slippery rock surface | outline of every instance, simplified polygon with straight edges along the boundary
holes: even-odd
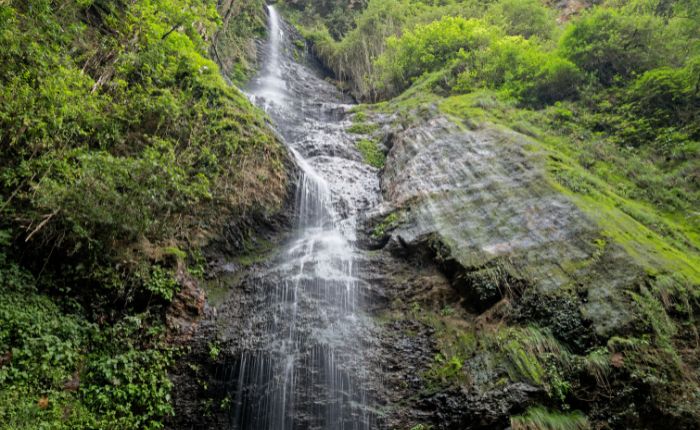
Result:
[[[438,115],[394,134],[382,179],[382,190],[385,201],[381,214],[399,210],[402,222],[392,233],[392,240],[409,247],[432,242],[460,267],[460,286],[479,310],[488,309],[506,289],[533,286],[547,293],[563,288],[575,289],[584,284],[582,313],[585,318],[592,321],[598,334],[603,336],[627,323],[631,317],[624,297],[617,292],[619,288],[633,284],[641,271],[620,248],[610,244],[601,249],[595,243],[603,234],[569,199],[551,186],[544,173],[546,157],[535,142],[522,134],[493,125],[483,125],[475,130],[466,129]]]

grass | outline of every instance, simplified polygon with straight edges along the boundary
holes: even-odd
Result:
[[[554,149],[550,149],[550,155],[547,166],[551,186],[567,196],[585,213],[596,222],[606,236],[621,246],[640,264],[654,274],[661,271],[683,274],[691,283],[700,284],[700,258],[695,249],[691,249],[692,240],[684,237],[683,233],[693,228],[687,224],[678,224],[674,218],[666,216],[656,208],[647,203],[620,196],[609,183],[596,176],[566,155]]]
[[[587,418],[582,413],[578,412],[564,413],[556,411],[551,411],[541,407],[534,407],[527,410],[525,414],[511,417],[511,426],[513,430],[587,430],[591,428]]]
[[[370,134],[377,130],[378,128],[377,124],[367,123],[356,123],[347,128],[347,132],[354,134]]]
[[[596,348],[585,356],[583,360],[587,372],[594,377],[598,386],[607,388],[609,384],[608,379],[611,372],[611,364],[610,353],[607,348]]]
[[[384,167],[385,159],[385,155],[379,148],[376,141],[367,139],[361,139],[355,144],[362,155],[364,162],[376,168],[380,169]]]
[[[372,234],[372,238],[379,238],[383,237],[388,230],[397,226],[399,222],[399,216],[397,212],[393,212],[388,215],[373,229]]]
[[[533,385],[543,387],[551,397],[563,400],[569,390],[570,385],[563,377],[570,365],[570,354],[549,332],[533,326],[513,327],[502,329],[496,332],[491,341],[495,343],[493,348],[499,350],[503,358],[503,363],[511,380],[527,382]]]
[[[473,369],[461,370],[474,358],[483,357],[508,380],[515,382],[525,382],[544,389],[552,399],[563,400],[570,389],[571,383],[566,379],[572,376],[573,356],[552,335],[549,331],[535,326],[517,327],[501,327],[487,326],[480,329],[461,323],[451,315],[445,315],[441,312],[424,309],[413,315],[433,328],[439,353],[435,355],[433,362],[423,376],[428,390],[433,391],[442,387],[467,382],[470,378],[470,373]]]

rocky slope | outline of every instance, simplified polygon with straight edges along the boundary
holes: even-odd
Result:
[[[608,428],[655,428],[670,421],[679,428],[698,428],[695,359],[684,348],[694,348],[693,308],[667,308],[669,314],[650,315],[660,283],[672,275],[672,268],[659,263],[652,271],[647,260],[629,250],[552,179],[548,163],[558,155],[535,138],[494,123],[456,120],[433,107],[423,108],[407,124],[385,108],[363,111],[362,122],[379,124],[370,137],[388,154],[382,176],[383,204],[367,216],[366,247],[375,250],[377,272],[387,274],[384,283],[388,306],[379,313],[386,319],[389,337],[387,356],[401,357],[392,362],[393,392],[389,416],[397,429],[421,423],[439,428],[506,428],[512,417],[537,404],[555,408],[567,403],[585,411],[592,425]],[[655,324],[678,324],[666,334]],[[392,268],[405,266],[407,260],[410,266],[397,274]],[[687,397],[676,390],[688,390]]]

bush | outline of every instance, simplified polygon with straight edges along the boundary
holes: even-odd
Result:
[[[468,62],[474,58],[475,53],[491,45],[498,32],[496,28],[486,25],[483,21],[458,17],[445,17],[426,25],[419,25],[414,30],[404,33],[400,38],[392,37],[387,40],[387,51],[377,59],[377,65],[380,71],[381,80],[387,85],[400,90],[406,88],[416,78],[426,73],[442,68],[458,59],[462,62]]]
[[[424,5],[418,2],[410,2],[403,0],[370,0],[365,10],[356,18],[354,28],[345,35],[339,42],[333,38],[334,31],[330,31],[328,27],[334,28],[334,23],[303,23],[302,31],[307,39],[311,40],[314,51],[323,62],[333,71],[338,79],[348,83],[358,98],[375,100],[386,91],[375,79],[375,67],[374,60],[384,51],[387,38],[400,32],[407,19],[415,14],[417,9]]]
[[[0,109],[0,200],[11,202],[4,206],[0,228],[11,227],[17,244],[25,243],[23,252],[43,270],[74,278],[70,280],[90,287],[105,285],[102,275],[115,265],[122,279],[138,280],[128,271],[143,259],[138,243],[148,242],[157,247],[173,241],[187,242],[201,226],[192,221],[192,213],[216,213],[209,222],[222,224],[229,214],[274,211],[284,197],[283,149],[267,126],[263,115],[236,89],[227,85],[215,63],[206,57],[208,43],[219,20],[214,1],[160,0],[145,2],[68,2],[60,8],[42,0],[32,0],[0,6],[1,44],[7,48],[0,55]],[[255,188],[275,189],[272,193],[256,193]],[[257,27],[253,21],[244,30],[250,32]],[[132,292],[140,288],[136,285],[127,285]],[[58,269],[52,263],[65,265]]]
[[[454,89],[458,91],[479,86],[502,90],[527,105],[538,107],[558,101],[575,98],[578,93],[578,88],[583,81],[583,76],[574,64],[552,53],[546,52],[530,41],[518,36],[498,39],[489,47],[475,54],[476,60],[463,66],[465,70],[458,75]]]
[[[174,412],[170,403],[170,391],[173,385],[166,374],[170,359],[169,354],[155,350],[138,351],[133,349],[114,356],[103,356],[93,362],[87,372],[86,379],[89,385],[84,394],[87,405],[105,419],[121,428],[138,429],[155,429],[163,427],[157,420]]]
[[[592,74],[604,85],[609,86],[619,80],[626,81],[638,74],[655,67],[663,58],[663,45],[660,40],[660,30],[663,24],[658,17],[639,15],[626,15],[614,9],[598,8],[582,19],[567,27],[560,44],[561,53],[583,70]]]
[[[641,115],[648,118],[655,127],[673,127],[682,128],[688,126],[693,128],[689,134],[700,138],[697,134],[700,129],[698,125],[698,106],[700,106],[700,95],[697,91],[698,78],[700,71],[700,57],[696,57],[683,68],[675,69],[667,67],[652,70],[645,73],[632,83],[628,88],[625,95],[631,109],[635,115]]]
[[[555,26],[555,22],[552,10],[544,6],[541,0],[501,0],[492,5],[487,14],[487,18],[492,24],[497,25],[504,29],[508,35],[520,35],[527,39],[533,37],[537,37],[541,39],[548,39],[552,36]]]
[[[18,284],[11,286],[1,283],[0,318],[0,419],[3,428],[15,429],[34,428],[74,429],[113,428],[129,429],[160,428],[160,420],[173,412],[169,402],[171,385],[167,373],[172,354],[162,347],[161,330],[148,314],[123,318],[112,327],[106,326],[101,327],[87,320],[80,306],[67,299],[62,307],[71,308],[73,312],[66,312],[56,303],[57,299],[38,293],[31,275],[16,267],[10,270],[0,263],[0,279],[13,278]]]
[[[583,81],[583,77],[581,72],[574,64],[567,60],[553,55],[549,55],[539,64],[533,78],[528,81],[521,81],[522,85],[517,93],[517,97],[528,105],[539,106],[553,104],[558,101],[575,99],[578,96],[579,88]]]
[[[561,100],[575,98],[578,93],[578,88],[583,81],[583,75],[572,62],[544,50],[534,42],[519,36],[503,36],[498,29],[479,20],[454,17],[446,17],[402,34],[401,38],[393,37],[388,39],[386,52],[377,59],[376,64],[385,87],[394,91],[406,88],[417,78],[427,73],[446,68],[451,69],[454,78],[450,85],[454,92],[468,92],[479,87],[501,89],[528,105],[541,106]]]
[[[32,170],[46,169],[47,173],[34,187],[33,202],[37,210],[50,214],[55,214],[70,234],[78,240],[93,241],[97,240],[106,242],[114,240],[133,241],[140,235],[148,233],[151,237],[161,234],[166,225],[168,213],[179,212],[209,195],[207,178],[199,175],[191,179],[182,168],[177,166],[172,145],[165,143],[146,149],[141,158],[117,157],[105,152],[77,150],[70,153],[62,160],[40,159]]]

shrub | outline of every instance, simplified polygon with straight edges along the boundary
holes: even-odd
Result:
[[[161,419],[173,412],[169,403],[171,385],[167,373],[172,354],[162,348],[161,329],[152,322],[148,314],[123,318],[112,327],[106,326],[101,327],[87,320],[81,307],[67,299],[61,307],[54,298],[38,293],[31,274],[25,273],[18,277],[7,272],[7,266],[0,265],[0,278],[11,277],[22,284],[13,286],[2,284],[0,306],[0,405],[0,419],[3,428],[34,428],[71,429],[116,428],[126,429],[159,428]],[[73,312],[67,312],[61,308],[72,308]],[[12,272],[23,271],[15,267]]]
[[[560,48],[562,55],[569,59],[583,70],[592,74],[604,85],[610,86],[618,79],[625,81],[657,65],[663,57],[662,43],[659,39],[662,23],[657,17],[641,15],[627,15],[613,9],[598,8],[582,19],[569,26],[562,37]]]
[[[84,394],[88,406],[121,428],[135,429],[140,428],[150,429],[163,428],[157,420],[174,412],[170,403],[170,392],[172,384],[167,375],[167,368],[170,361],[169,354],[155,350],[138,351],[133,349],[113,356],[103,356],[92,362],[87,372],[86,379],[89,385]]]
[[[463,62],[468,62],[474,57],[474,53],[489,46],[498,33],[494,27],[486,25],[483,21],[458,17],[445,17],[429,24],[417,26],[414,30],[404,33],[400,38],[392,37],[387,40],[387,51],[377,59],[377,63],[382,81],[391,86],[398,89],[404,89],[416,78],[426,73],[442,68],[454,60],[458,59]]]
[[[695,57],[686,67],[675,69],[667,67],[658,68],[647,72],[631,83],[626,92],[625,96],[634,115],[641,115],[647,117],[656,127],[678,127],[693,126],[692,134],[697,134],[700,129],[698,125],[698,112],[697,107],[700,103],[700,95],[697,91],[698,78],[697,77],[700,72],[700,57]]]
[[[492,5],[487,14],[487,18],[492,24],[497,25],[505,29],[506,33],[510,35],[520,35],[527,39],[533,37],[537,37],[541,39],[549,39],[554,31],[555,23],[553,14],[550,8],[545,7],[541,0],[501,0]]]
[[[209,221],[222,224],[229,213],[273,212],[284,196],[283,150],[262,116],[238,90],[227,85],[215,63],[206,57],[209,42],[219,19],[213,0],[156,0],[145,2],[67,2],[59,7],[43,0],[32,0],[0,6],[0,44],[7,48],[0,55],[0,114],[0,200],[4,201],[1,228],[11,227],[28,261],[36,261],[37,269],[68,277],[88,287],[105,285],[104,273],[136,281],[130,270],[144,258],[137,243],[148,242],[157,246],[175,241],[189,242],[198,227],[192,220],[192,213],[216,212]],[[250,22],[242,32],[257,31],[258,23]],[[253,189],[264,184],[272,193],[258,193]],[[137,291],[140,286],[128,285],[124,290]]]
[[[578,88],[582,81],[582,74],[573,63],[552,53],[544,51],[534,43],[518,37],[504,37],[494,42],[489,48],[478,53],[479,58],[475,63],[476,69],[468,69],[457,78],[457,83],[463,85],[469,78],[478,85],[503,90],[527,105],[538,106],[549,104],[562,100],[575,98],[578,93]],[[468,78],[463,75],[468,74]]]
[[[527,104],[538,106],[552,104],[558,101],[575,99],[578,95],[579,87],[583,81],[583,77],[580,71],[574,64],[567,60],[553,55],[549,55],[538,66],[534,76],[531,80],[521,81],[522,85],[517,92],[517,97]]]

